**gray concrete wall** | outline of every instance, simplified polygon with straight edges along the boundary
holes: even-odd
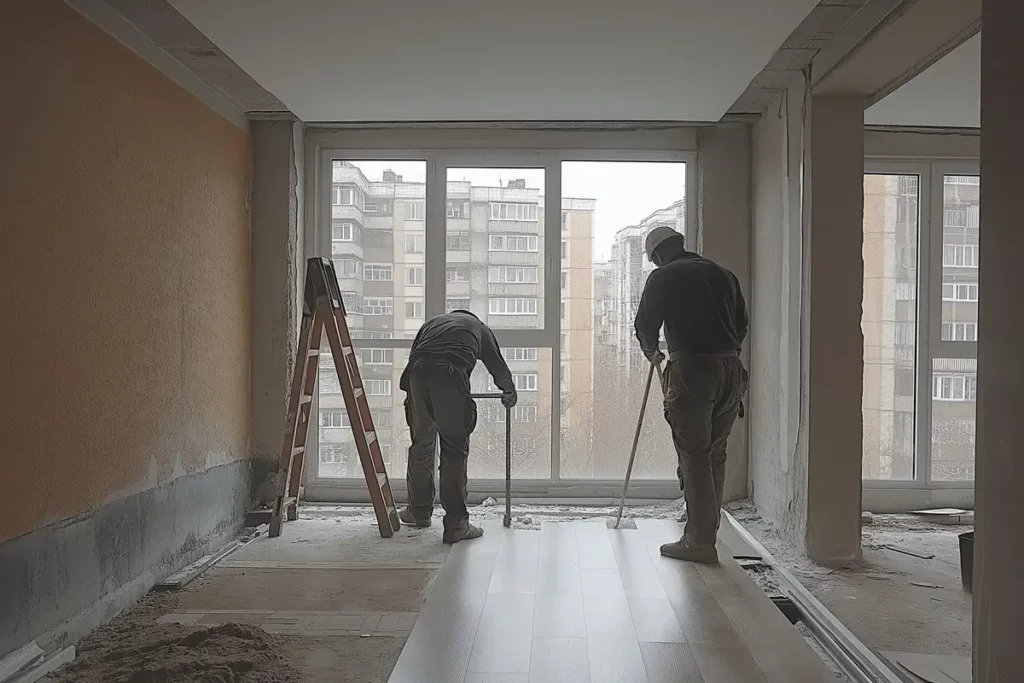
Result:
[[[0,545],[0,637],[0,657],[34,639],[47,650],[72,643],[134,603],[151,588],[153,584],[230,539],[238,532],[249,497],[249,464],[242,460],[201,472],[180,477],[167,484],[123,498],[76,517],[45,526]]]
[[[800,447],[797,439],[801,410],[800,398],[805,377],[801,371],[800,320],[803,231],[802,193],[804,88],[802,79],[795,79],[777,104],[752,129],[753,226],[752,231],[752,296],[750,430],[750,496],[761,512],[790,541],[803,546],[806,527],[806,451]]]
[[[275,490],[273,484],[284,436],[288,396],[297,342],[297,325],[302,312],[298,289],[305,270],[302,266],[304,149],[302,125],[291,120],[254,121],[251,126],[253,175],[252,188],[252,283],[251,296],[252,324],[251,328],[252,462],[257,497],[265,502],[272,499]]]
[[[698,244],[703,254],[735,272],[747,301],[751,299],[751,268],[750,257],[751,235],[751,184],[750,180],[751,144],[750,127],[744,125],[707,127],[698,130],[698,195],[697,200]],[[725,501],[746,498],[748,490],[748,420],[738,420],[729,441],[725,494]],[[749,367],[749,339],[743,353],[744,362]]]

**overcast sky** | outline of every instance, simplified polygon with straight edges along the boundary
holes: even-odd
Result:
[[[562,194],[567,197],[596,199],[594,235],[594,260],[600,261],[608,259],[615,232],[628,225],[636,224],[655,211],[668,206],[685,196],[685,164],[681,162],[567,162],[563,165]],[[504,186],[511,179],[526,178],[528,187],[540,189],[543,195],[544,173],[543,169],[462,169],[450,168],[448,177],[450,181],[468,180],[475,185]],[[361,169],[369,180],[380,180],[384,170],[393,170],[409,182],[425,182],[426,163],[413,161],[360,161],[352,163]]]

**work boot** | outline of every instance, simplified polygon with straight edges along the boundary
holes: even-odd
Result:
[[[443,535],[443,542],[446,544],[453,544],[463,540],[479,538],[483,535],[483,529],[467,522],[460,526],[445,529]]]
[[[431,526],[431,519],[429,516],[425,518],[417,518],[409,507],[406,507],[399,511],[399,520],[405,525],[420,528],[426,528]]]
[[[691,545],[685,538],[681,538],[679,541],[662,545],[660,548],[661,555],[671,558],[685,561],[703,564],[718,564],[719,560],[716,548],[714,546],[704,547],[696,547]]]

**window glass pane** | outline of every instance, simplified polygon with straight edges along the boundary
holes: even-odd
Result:
[[[919,176],[869,174],[864,177],[864,285],[862,311],[862,328],[864,336],[863,412],[863,478],[868,479],[913,479],[915,470],[916,318],[917,302],[919,187]]]
[[[969,481],[974,479],[975,469],[975,421],[977,390],[977,361],[973,359],[958,359],[936,358],[932,362],[932,409],[931,453],[932,479],[939,481]]]
[[[543,327],[543,284],[541,274],[544,254],[543,241],[544,170],[539,169],[451,168],[447,172],[446,227],[446,296],[449,302],[460,302],[459,307],[471,310],[494,329],[538,329]]]
[[[551,474],[551,348],[506,348],[502,350],[511,371],[518,393],[518,404],[513,408],[511,433],[512,441],[512,479],[549,479]],[[505,409],[497,399],[478,399],[477,404],[478,416],[476,429],[471,437],[471,453],[468,466],[470,479],[505,479]],[[471,379],[473,393],[486,393],[498,391],[484,365],[478,362]]]
[[[360,339],[383,332],[414,333],[422,322],[422,316],[413,317],[405,314],[417,312],[414,307],[406,307],[407,301],[423,301],[425,181],[427,164],[421,161],[353,161],[335,160],[332,165],[331,254],[338,276],[353,338]]]
[[[408,349],[385,349],[363,348],[358,351],[359,366],[382,452],[391,477],[402,477],[406,467],[409,436],[403,409],[404,392],[399,389],[399,377],[406,364]],[[333,359],[326,338],[321,347],[318,387],[320,413],[317,461],[317,476],[327,478],[363,478],[363,473],[358,458],[348,416]]]
[[[623,479],[640,409],[648,365],[634,338],[633,324],[642,289],[653,266],[643,254],[643,241],[650,228],[665,224],[685,233],[685,163],[593,162],[567,162],[562,164],[561,233],[562,238],[561,337],[561,395],[560,473],[563,478]],[[632,475],[633,479],[676,479],[676,460],[669,430],[660,410],[661,393],[655,382],[652,388]]]
[[[979,177],[946,175],[943,179],[942,247],[942,306],[941,310],[942,330],[941,341],[978,341],[976,328],[979,295],[978,280],[978,248],[980,232],[979,217]],[[967,325],[975,326],[972,331],[968,331]]]

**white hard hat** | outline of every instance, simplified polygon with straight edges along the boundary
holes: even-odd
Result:
[[[676,237],[683,239],[683,235],[670,227],[666,226],[659,226],[654,228],[647,234],[645,242],[645,251],[649,259],[656,248],[669,239]]]

